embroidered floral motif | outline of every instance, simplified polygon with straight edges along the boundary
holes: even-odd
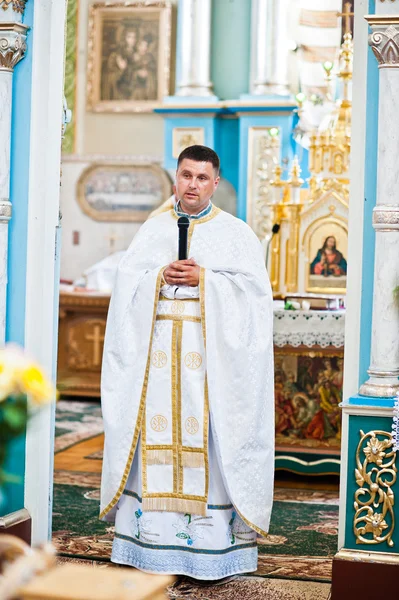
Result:
[[[236,512],[232,510],[232,516],[229,522],[228,537],[233,546],[236,542],[238,540],[246,542],[253,542],[253,531],[245,525],[243,521],[238,517]]]
[[[203,539],[204,527],[213,527],[213,523],[208,523],[203,521],[212,520],[213,517],[194,517],[190,514],[185,514],[184,517],[180,517],[177,522],[173,524],[173,527],[178,530],[176,537],[182,540],[186,540],[187,545],[191,546],[199,539]]]
[[[152,521],[145,517],[143,517],[143,513],[141,509],[138,509],[135,513],[135,518],[132,522],[132,526],[133,534],[136,539],[141,540],[145,542],[149,542],[153,543],[157,541],[152,538],[159,537],[159,534],[153,533],[151,532],[150,528]]]

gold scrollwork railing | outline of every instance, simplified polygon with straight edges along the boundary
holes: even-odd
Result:
[[[379,544],[385,542],[391,547],[395,544],[392,539],[395,525],[395,518],[393,509],[394,501],[394,494],[391,488],[396,480],[397,469],[395,464],[396,453],[393,449],[393,439],[390,433],[383,431],[371,431],[366,434],[360,429],[361,438],[356,451],[356,467],[355,472],[356,482],[360,489],[355,492],[355,500],[354,504],[355,512],[353,528],[357,544]]]

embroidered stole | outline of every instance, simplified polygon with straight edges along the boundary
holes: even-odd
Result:
[[[166,511],[206,515],[209,473],[208,464],[208,442],[209,410],[204,342],[201,323],[200,304],[199,299],[169,300],[160,296],[151,347],[151,362],[141,437],[142,467],[142,494],[144,511]]]

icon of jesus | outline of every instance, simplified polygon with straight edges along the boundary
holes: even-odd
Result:
[[[347,271],[347,263],[341,252],[336,247],[336,238],[333,236],[328,236],[325,240],[323,246],[319,249],[315,258],[310,265],[310,272],[315,275],[334,276],[336,277],[346,275]]]

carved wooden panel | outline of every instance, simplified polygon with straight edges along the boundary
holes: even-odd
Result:
[[[59,331],[58,360],[57,386],[62,396],[86,396],[99,397],[103,347],[106,321],[110,296],[97,294],[91,295],[84,293],[60,293]]]

